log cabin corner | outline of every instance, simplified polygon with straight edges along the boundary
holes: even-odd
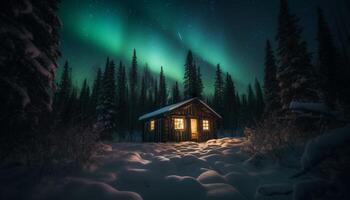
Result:
[[[221,121],[221,116],[217,113],[199,98],[194,98],[167,106],[141,116],[139,118],[142,124],[142,138],[143,142],[175,142],[188,141],[203,142],[208,140],[217,138],[217,130],[220,119]]]

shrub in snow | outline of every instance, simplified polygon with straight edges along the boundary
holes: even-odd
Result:
[[[299,128],[294,125],[293,121],[277,121],[277,118],[267,118],[254,128],[246,128],[244,133],[247,138],[247,142],[245,144],[242,148],[242,150],[248,153],[256,158],[261,157],[261,155],[267,156],[281,161],[290,150],[295,150],[297,145],[301,145],[306,141],[306,137],[305,133],[299,130]]]

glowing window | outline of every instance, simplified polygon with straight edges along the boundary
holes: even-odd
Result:
[[[155,122],[156,121],[152,120],[150,122],[150,129],[152,132],[155,128]]]
[[[181,118],[175,118],[174,121],[174,129],[177,130],[183,130],[184,128],[184,120]]]
[[[203,120],[203,130],[209,130],[209,120]]]

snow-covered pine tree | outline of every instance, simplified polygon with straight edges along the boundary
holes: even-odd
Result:
[[[176,81],[172,89],[172,103],[175,104],[173,103],[177,103],[181,100],[180,93],[178,83],[177,81]]]
[[[190,49],[187,55],[185,66],[184,83],[184,99],[189,99],[194,97],[198,97],[198,93],[197,74],[197,70],[194,64],[193,55],[191,50]]]
[[[100,128],[101,133],[100,138],[103,140],[110,140],[113,138],[113,134],[116,130],[116,120],[115,97],[115,93],[116,89],[115,82],[115,66],[113,61],[109,61],[109,58],[107,58],[105,70],[103,75],[102,84],[102,90],[101,94],[99,98],[97,109],[98,117],[97,122],[98,128]]]
[[[224,104],[224,83],[222,75],[222,70],[221,72],[220,64],[217,64],[215,76],[214,92],[214,96],[213,103],[215,110],[221,115],[223,114],[224,110],[223,106]]]
[[[161,68],[159,78],[159,93],[158,98],[159,96],[159,106],[162,107],[166,105],[167,103],[167,95],[166,82],[164,74],[163,68],[161,65]]]
[[[230,74],[228,73],[226,73],[226,77],[224,85],[224,111],[223,116],[224,124],[224,128],[232,131],[235,127],[236,128],[237,123],[236,120],[236,113],[235,109],[236,105],[235,88],[234,83]]]
[[[255,79],[255,85],[256,101],[256,116],[257,120],[261,120],[262,116],[264,112],[265,106],[264,98],[261,86],[258,80],[259,79]]]
[[[277,36],[278,46],[279,63],[278,78],[280,90],[281,104],[283,110],[288,110],[291,101],[319,101],[320,95],[319,89],[316,77],[315,69],[311,64],[310,55],[307,51],[307,46],[305,42],[301,41],[301,29],[298,25],[298,20],[295,15],[290,14],[287,0],[281,0],[281,4],[278,22],[278,32]]]
[[[339,80],[339,74],[340,76],[339,68],[339,64],[337,61],[336,49],[334,45],[332,36],[330,28],[325,18],[322,10],[318,7],[318,38],[317,36],[318,44],[318,50],[319,68],[321,84],[326,101],[329,106],[334,108],[335,104],[337,100],[339,88],[340,87]]]
[[[56,13],[58,6],[58,0],[39,1],[29,0],[27,1],[2,1],[0,8],[0,22],[1,26],[0,35],[1,40],[0,51],[0,127],[0,145],[3,153],[6,152],[8,145],[12,145],[9,150],[11,154],[16,152],[17,145],[23,150],[31,141],[35,142],[43,135],[34,133],[40,131],[44,134],[48,133],[47,129],[50,125],[47,114],[52,111],[52,104],[53,94],[56,88],[54,81],[55,72],[57,67],[57,60],[60,55],[58,48],[59,44],[59,29],[61,25]]]
[[[266,44],[265,55],[265,60],[264,79],[264,83],[265,105],[265,114],[269,115],[279,110],[280,110],[280,105],[279,88],[277,78],[277,68],[275,56],[271,46],[270,41],[267,40]]]

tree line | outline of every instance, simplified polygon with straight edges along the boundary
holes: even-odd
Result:
[[[130,68],[127,72],[125,64],[120,61],[117,67],[113,60],[107,57],[104,69],[98,68],[91,89],[86,79],[84,80],[79,88],[73,84],[72,69],[67,61],[63,67],[63,71],[58,86],[58,90],[54,99],[54,110],[56,123],[63,126],[67,126],[78,123],[88,121],[95,124],[96,127],[102,130],[101,139],[111,139],[115,132],[119,137],[124,139],[127,135],[132,136],[132,133],[139,131],[138,117],[143,114],[165,106],[171,104],[177,103],[184,100],[196,97],[205,101],[221,114],[224,119],[222,126],[225,129],[234,130],[247,124],[251,124],[263,115],[264,103],[262,88],[258,80],[256,78],[254,89],[250,84],[246,94],[239,95],[236,90],[234,81],[230,74],[222,71],[219,63],[216,68],[216,74],[213,78],[215,82],[215,89],[213,97],[203,95],[204,87],[200,68],[197,64],[190,49],[186,57],[183,84],[183,90],[180,89],[180,84],[176,81],[172,86],[168,87],[168,83],[162,65],[158,76],[152,74],[147,64],[140,71],[137,60],[136,50],[134,49]]]

